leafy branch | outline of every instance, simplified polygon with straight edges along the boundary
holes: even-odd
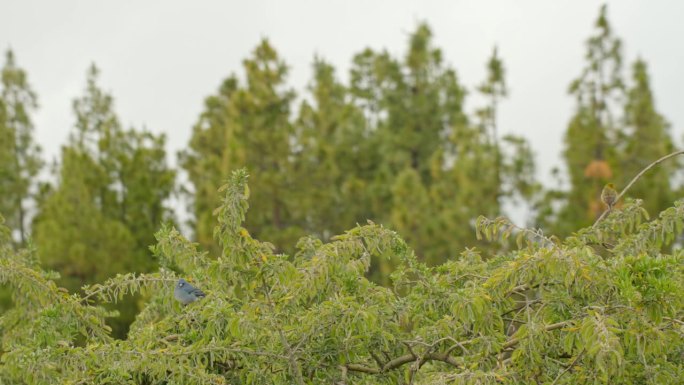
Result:
[[[86,302],[96,296],[102,301],[107,302],[115,302],[121,299],[124,294],[134,294],[141,291],[142,287],[151,287],[157,292],[163,292],[168,290],[168,283],[177,281],[179,279],[165,269],[160,269],[159,273],[147,274],[141,274],[129,273],[123,275],[119,274],[115,277],[109,279],[103,284],[96,284],[84,287],[85,296],[81,298],[81,302]]]

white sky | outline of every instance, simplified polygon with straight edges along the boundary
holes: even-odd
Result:
[[[563,136],[574,102],[566,92],[569,82],[579,74],[583,64],[584,42],[591,33],[601,2],[585,0],[375,1],[346,0],[248,1],[180,1],[0,0],[0,49],[13,48],[20,66],[27,70],[31,84],[39,96],[40,109],[34,116],[37,138],[49,160],[57,156],[73,124],[71,103],[84,89],[86,68],[94,61],[102,71],[100,84],[115,97],[116,109],[123,124],[167,133],[169,155],[175,165],[175,153],[186,145],[205,98],[231,73],[242,74],[241,62],[264,36],[268,38],[291,68],[290,83],[301,96],[311,76],[311,62],[316,53],[334,64],[345,83],[352,56],[368,46],[403,56],[409,34],[423,20],[433,29],[436,46],[442,48],[447,63],[455,67],[462,83],[471,88],[484,78],[484,65],[496,43],[506,66],[510,97],[501,105],[499,118],[501,133],[516,133],[529,138],[536,153],[541,178],[548,181],[549,169],[560,164]],[[639,54],[648,62],[658,108],[673,125],[673,134],[678,142],[683,137],[684,112],[681,103],[684,86],[684,46],[680,43],[684,33],[684,1],[627,1],[609,1],[609,20],[625,44],[626,69]],[[467,109],[474,109],[473,98],[468,98]]]

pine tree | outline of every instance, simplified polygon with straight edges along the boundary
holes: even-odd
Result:
[[[210,191],[215,188],[215,181],[225,179],[231,170],[245,166],[249,167],[256,193],[252,198],[255,213],[247,225],[251,232],[275,239],[277,245],[285,244],[285,240],[295,240],[304,233],[294,220],[288,204],[293,186],[289,180],[291,173],[291,139],[293,135],[293,127],[289,120],[291,107],[295,94],[285,86],[288,68],[268,41],[264,40],[256,47],[251,57],[242,62],[246,75],[246,86],[239,86],[233,76],[225,81],[217,96],[208,98],[205,104],[205,110],[194,129],[188,151],[181,155],[181,163],[188,173],[195,191],[194,206],[196,238],[203,245],[217,247],[212,239],[211,212],[219,203],[218,195]]]
[[[377,129],[384,160],[393,177],[407,166],[417,170],[424,182],[430,182],[430,159],[442,144],[444,139],[458,127],[468,121],[463,111],[464,88],[459,84],[455,71],[443,64],[442,51],[432,45],[432,33],[427,25],[423,24],[410,36],[408,50],[403,61],[396,60],[385,53],[377,55],[376,63],[378,82],[381,86],[381,106],[387,115]]]
[[[477,89],[484,96],[487,101],[487,105],[477,110],[476,114],[479,119],[479,123],[487,137],[487,143],[491,146],[494,153],[494,157],[492,175],[494,180],[492,184],[497,186],[499,190],[494,192],[495,198],[498,201],[502,193],[499,189],[503,189],[502,180],[502,160],[497,121],[497,114],[500,100],[507,96],[507,88],[505,80],[505,71],[502,60],[498,57],[498,48],[494,47],[492,54],[486,65],[487,70],[485,81],[480,84]]]
[[[627,93],[624,111],[625,135],[621,139],[619,164],[623,176],[617,184],[625,187],[631,178],[653,161],[676,150],[669,132],[669,125],[665,119],[656,109],[646,64],[642,59],[637,59],[632,67],[632,81]],[[644,199],[644,207],[651,213],[659,212],[666,208],[676,197],[672,187],[670,178],[681,164],[674,161],[670,161],[647,173],[641,179],[630,191],[629,195],[637,198]]]
[[[0,166],[0,174],[0,183],[2,183],[2,191],[6,189],[5,185],[1,181],[10,181],[9,165],[13,164],[11,146],[14,142],[12,132],[6,126],[6,110],[1,97],[0,99]],[[7,248],[6,252],[10,252],[11,236],[9,228],[6,226],[3,212],[6,210],[10,211],[6,208],[7,203],[3,201],[0,213],[0,244]],[[11,296],[9,290],[0,287],[0,312],[6,312],[12,305]]]
[[[31,189],[35,182],[35,178],[41,167],[40,149],[33,139],[34,126],[31,117],[32,112],[38,107],[36,95],[30,86],[26,72],[16,65],[13,51],[7,50],[5,64],[2,70],[2,88],[0,96],[0,173],[0,212],[6,217],[8,226],[19,234],[20,243],[25,245],[29,232],[28,225],[30,220],[29,209],[30,205],[29,200],[32,194]]]
[[[441,51],[433,46],[431,30],[425,25],[420,25],[409,38],[408,51],[403,60],[397,60],[386,52],[378,53],[368,49],[355,56],[351,73],[351,94],[367,119],[368,141],[378,160],[367,184],[372,204],[369,217],[411,234],[406,237],[424,261],[438,263],[460,252],[464,246],[472,243],[473,221],[479,214],[500,215],[500,198],[521,195],[527,199],[536,187],[534,180],[534,161],[528,143],[521,138],[509,136],[499,139],[496,117],[498,105],[507,92],[504,65],[495,50],[487,65],[487,79],[478,88],[486,98],[488,104],[478,111],[479,124],[472,124],[462,109],[466,92],[459,82],[455,71],[443,62]],[[405,200],[422,200],[425,195],[426,202],[418,215],[406,207]],[[384,270],[383,260],[375,265]]]
[[[355,102],[365,113],[368,120],[368,142],[372,143],[371,151],[377,153],[373,171],[368,173],[371,177],[367,183],[372,203],[369,218],[408,232],[418,224],[413,217],[411,226],[403,220],[411,216],[402,200],[414,195],[427,198],[422,216],[427,220],[420,222],[421,230],[413,233],[410,237],[420,256],[428,261],[436,262],[448,257],[442,242],[429,242],[440,238],[443,231],[445,242],[453,242],[452,228],[459,232],[470,232],[468,227],[442,227],[439,218],[442,204],[434,191],[440,185],[446,187],[447,183],[442,184],[444,169],[450,167],[446,158],[450,159],[452,147],[447,138],[460,136],[468,120],[463,110],[464,89],[459,83],[455,71],[443,63],[442,52],[432,44],[432,34],[427,25],[421,24],[409,38],[407,53],[401,61],[384,52],[380,54],[368,49],[355,56],[351,74],[351,89]],[[442,196],[454,194],[457,188],[451,184]],[[380,260],[377,265],[382,271],[387,269]],[[429,249],[417,246],[430,244]]]
[[[97,192],[92,185],[93,175],[98,173],[99,168],[89,154],[75,148],[65,147],[62,152],[58,187],[44,202],[34,225],[36,242],[39,248],[42,263],[60,273],[62,285],[70,290],[77,290],[85,284],[101,281],[110,277],[117,273],[139,269],[134,258],[135,243],[133,235],[122,223],[104,213],[97,198],[93,193]]]
[[[393,227],[399,234],[405,234],[406,241],[418,250],[422,250],[426,259],[432,256],[434,237],[430,236],[435,230],[433,217],[435,213],[434,203],[431,203],[429,193],[423,183],[417,170],[410,168],[405,168],[397,177],[392,187],[392,195],[394,200],[390,218]],[[377,279],[387,279],[390,272],[386,264],[379,263],[379,267],[384,268],[386,271],[379,271]],[[428,262],[435,263],[434,259]]]
[[[481,168],[483,172],[479,179],[482,184],[492,186],[493,201],[497,201],[497,211],[502,203],[502,198],[531,200],[533,196],[540,188],[534,177],[535,169],[534,156],[528,141],[520,136],[510,134],[500,137],[498,126],[498,112],[501,101],[508,96],[508,88],[506,84],[506,72],[504,64],[498,53],[498,48],[494,47],[492,55],[486,64],[486,79],[478,86],[478,90],[486,100],[486,104],[475,112],[480,128],[485,135],[484,143],[485,151],[495,153],[494,159],[489,159],[489,164],[483,164]],[[495,215],[496,211],[492,211],[489,215]],[[492,168],[487,173],[486,168]]]
[[[571,120],[566,133],[564,156],[569,175],[570,190],[566,192],[550,191],[540,206],[539,225],[548,228],[561,235],[567,235],[572,229],[590,224],[606,209],[600,199],[600,193],[606,182],[613,182],[619,190],[623,189],[634,175],[648,164],[674,150],[673,142],[667,130],[667,121],[656,111],[644,60],[637,60],[633,66],[632,84],[627,90],[622,77],[622,43],[613,33],[603,5],[595,25],[596,33],[587,42],[587,63],[580,77],[572,82],[569,90],[577,99],[576,113]],[[644,207],[650,212],[657,212],[671,202],[673,198],[670,176],[677,163],[669,163],[648,175],[630,192],[631,196],[644,199]],[[556,211],[551,208],[560,202],[561,209]]]
[[[349,100],[347,88],[336,79],[334,67],[317,57],[313,64],[313,79],[309,87],[312,101],[304,100],[299,109],[299,115],[294,125],[296,144],[293,149],[293,169],[296,189],[291,200],[292,213],[297,223],[309,233],[318,235],[322,239],[327,239],[345,228],[365,220],[370,207],[366,203],[370,198],[364,187],[368,179],[365,170],[372,166],[370,155],[374,153],[369,146],[365,136],[366,124],[362,111]]]
[[[566,234],[574,228],[585,226],[593,222],[600,214],[603,208],[599,198],[602,187],[608,181],[619,179],[623,173],[616,167],[617,161],[616,145],[621,132],[618,116],[619,104],[624,93],[624,84],[621,73],[622,65],[622,44],[620,39],[615,36],[607,18],[607,10],[604,4],[595,23],[595,34],[587,40],[586,65],[580,76],[570,84],[569,91],[576,99],[576,111],[569,124],[565,136],[565,147],[563,154],[569,175],[570,189],[565,195],[563,206],[555,218],[540,219],[541,223],[556,222],[552,227],[560,234]]]
[[[155,263],[148,249],[154,241],[152,234],[164,222],[172,220],[171,211],[165,207],[165,202],[173,191],[175,174],[166,164],[163,136],[156,136],[146,131],[123,130],[113,107],[114,101],[111,95],[103,91],[97,83],[99,71],[93,64],[88,72],[86,88],[83,96],[74,100],[75,126],[68,143],[63,149],[57,186],[42,202],[34,225],[36,242],[45,265],[62,273],[62,282],[69,290],[77,290],[85,283],[92,283],[125,271],[147,272]],[[122,336],[134,316],[137,307],[135,301],[128,301],[117,308],[124,314],[114,325],[118,336]]]
[[[431,30],[424,24],[409,37],[407,53],[400,60],[389,54],[366,49],[354,57],[348,89],[335,80],[333,67],[320,60],[314,61],[314,78],[310,85],[311,98],[301,104],[297,118],[290,124],[289,115],[293,93],[284,86],[287,69],[267,42],[263,42],[244,63],[248,83],[243,87],[233,75],[225,81],[217,94],[206,99],[205,110],[194,128],[188,151],[181,154],[181,163],[188,172],[194,194],[193,208],[197,241],[204,246],[219,252],[211,230],[213,208],[218,204],[218,196],[213,189],[233,168],[247,166],[251,171],[257,195],[252,197],[254,215],[247,221],[247,227],[253,234],[275,239],[278,250],[307,232],[323,239],[353,223],[363,223],[368,219],[402,229],[405,224],[393,220],[405,217],[403,199],[412,195],[411,188],[424,192],[427,201],[421,235],[412,235],[422,259],[436,263],[458,252],[472,235],[474,218],[483,213],[494,215],[500,213],[500,197],[513,195],[530,182],[533,169],[531,150],[521,138],[498,138],[496,131],[496,107],[506,92],[503,63],[495,52],[488,65],[488,79],[481,88],[488,98],[487,111],[480,126],[471,124],[463,109],[465,91],[454,70],[443,62],[441,51],[433,45]],[[397,180],[400,175],[414,175],[410,170],[416,173],[419,184],[410,185]]]
[[[475,112],[477,120],[474,124],[466,120],[452,126],[450,133],[439,150],[433,156],[431,163],[432,182],[429,189],[432,205],[433,229],[424,243],[428,244],[433,263],[442,262],[446,257],[456,255],[465,247],[475,245],[472,238],[474,220],[478,215],[497,216],[502,214],[503,199],[529,199],[538,186],[534,179],[534,158],[528,142],[523,138],[511,135],[500,136],[498,132],[497,113],[499,104],[508,92],[505,79],[505,68],[496,48],[487,63],[487,77],[477,88],[485,98],[486,104]],[[482,249],[492,250],[500,245],[478,244]]]
[[[230,151],[234,155],[241,151],[241,147],[233,141],[229,141],[229,127],[234,128],[231,106],[232,100],[238,88],[238,80],[232,76],[223,82],[217,94],[207,97],[204,103],[205,107],[197,123],[193,126],[191,139],[186,151],[179,153],[180,164],[187,171],[191,184],[191,192],[192,204],[191,211],[194,215],[193,225],[195,239],[205,248],[214,251],[218,251],[218,245],[214,242],[212,226],[213,220],[213,211],[217,206],[219,199],[216,189],[211,186],[220,185],[227,174],[231,165],[227,162],[226,153]]]

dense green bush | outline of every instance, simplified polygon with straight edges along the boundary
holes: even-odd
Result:
[[[248,206],[247,173],[238,170],[224,188],[215,235],[222,246],[222,254],[210,257],[169,226],[159,230],[153,252],[159,262],[158,273],[121,275],[85,289],[85,297],[56,287],[54,274],[42,271],[33,259],[32,249],[13,253],[7,232],[3,233],[0,266],[0,282],[11,287],[16,307],[1,317],[2,346],[0,368],[0,382],[12,384],[428,384],[681,384],[684,371],[684,252],[671,246],[683,225],[684,202],[680,201],[649,222],[639,201],[630,202],[593,227],[581,230],[562,242],[537,231],[518,228],[503,218],[478,220],[479,235],[492,241],[516,238],[518,246],[498,255],[480,255],[476,249],[465,250],[462,255],[434,268],[422,264],[398,234],[373,223],[353,229],[324,243],[312,237],[299,240],[296,255],[274,254],[272,245],[252,238],[242,226]],[[113,340],[105,320],[112,315],[96,304],[121,300],[124,296],[141,291],[146,302],[125,340]],[[207,293],[207,298],[184,307],[173,300],[173,287],[178,276],[187,278]],[[372,261],[387,257],[397,261],[390,288],[378,286],[364,277]]]

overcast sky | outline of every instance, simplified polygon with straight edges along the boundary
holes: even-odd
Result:
[[[100,84],[115,96],[117,112],[123,124],[167,133],[171,158],[186,145],[205,98],[231,73],[242,74],[241,62],[264,36],[268,38],[291,68],[290,83],[301,95],[311,76],[311,62],[317,54],[334,64],[341,79],[346,80],[352,56],[366,47],[384,49],[398,56],[405,52],[408,36],[422,20],[430,25],[447,62],[455,68],[463,83],[470,89],[484,78],[484,65],[495,43],[505,64],[511,97],[500,106],[500,131],[520,134],[531,140],[539,165],[539,176],[548,181],[548,170],[559,163],[563,133],[573,108],[573,100],[566,92],[569,82],[579,74],[583,65],[584,45],[602,3],[588,0],[414,1],[303,0],[291,1],[184,1],[0,0],[0,49],[13,48],[19,65],[27,70],[31,84],[39,96],[40,109],[34,116],[37,138],[49,160],[57,156],[73,124],[71,101],[83,92],[87,67],[94,61],[102,71]],[[630,64],[639,55],[648,62],[658,108],[672,124],[674,136],[679,143],[683,135],[684,49],[680,41],[684,34],[684,1],[627,1],[609,1],[609,20],[625,44],[625,63]],[[468,111],[476,107],[473,98],[467,100]]]

